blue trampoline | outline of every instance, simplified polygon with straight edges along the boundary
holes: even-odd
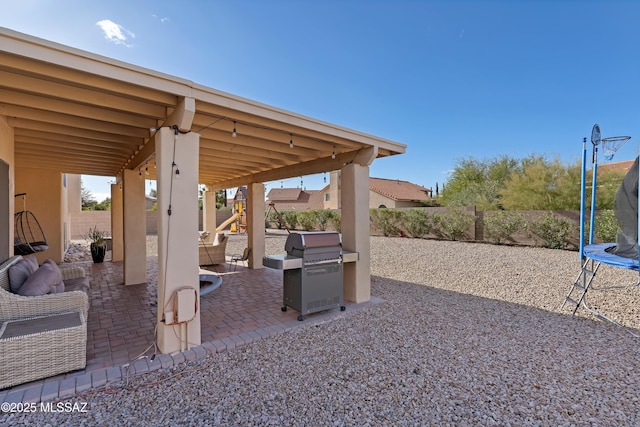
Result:
[[[616,267],[618,267],[638,271],[639,264],[638,259],[627,258],[606,251],[616,247],[617,243],[602,243],[600,244],[594,244],[588,245],[583,248],[584,253],[584,257],[592,259],[592,260]]]
[[[612,160],[613,156],[619,147],[627,141],[630,137],[601,138],[599,124],[593,126],[591,138],[592,146],[592,179],[591,188],[588,245],[585,241],[586,211],[587,198],[586,194],[587,138],[583,138],[582,166],[579,253],[581,266],[581,272],[572,285],[560,309],[567,305],[572,306],[572,317],[580,305],[598,317],[621,326],[618,322],[591,308],[586,301],[586,294],[593,282],[597,271],[601,264],[630,270],[639,271],[638,249],[640,241],[638,230],[640,226],[640,215],[638,215],[638,185],[640,181],[640,170],[638,157],[627,173],[616,194],[615,201],[615,215],[621,226],[618,232],[617,242],[594,244],[598,156],[598,150],[601,145],[606,160]],[[633,286],[638,286],[640,282],[640,275],[638,281]],[[636,338],[640,336],[632,333]]]

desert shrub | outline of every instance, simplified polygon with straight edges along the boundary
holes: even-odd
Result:
[[[316,217],[313,211],[299,211],[297,214],[297,221],[301,229],[304,230],[309,231],[314,229],[316,222]]]
[[[340,232],[341,230],[341,212],[339,211],[331,211],[330,210],[331,214],[330,222],[334,230]]]
[[[594,233],[601,241],[606,242],[616,242],[617,233],[619,228],[619,224],[613,210],[604,210],[595,218]]]
[[[433,214],[432,219],[439,233],[451,240],[461,240],[475,221],[476,217],[473,213],[460,209],[450,208],[443,214]]]
[[[410,209],[402,212],[402,227],[409,236],[416,238],[420,238],[430,233],[432,227],[431,220],[427,212],[423,209]]]
[[[279,221],[278,217],[275,211],[269,211],[267,217],[267,221],[266,219],[265,224],[266,228],[277,228],[281,230],[282,226]]]
[[[333,211],[325,209],[320,210],[314,210],[313,212],[315,216],[315,222],[318,229],[322,231],[325,231],[330,220],[333,215]]]
[[[504,241],[508,240],[512,241],[512,235],[518,232],[526,229],[527,224],[525,218],[521,213],[512,211],[494,211],[489,215],[485,214],[484,221],[484,230],[486,234],[495,244],[499,244]]]
[[[398,235],[400,231],[399,224],[401,216],[401,212],[393,209],[382,208],[380,209],[370,209],[370,220],[375,228],[385,236]]]
[[[296,211],[281,211],[281,216],[284,222],[290,230],[295,230],[298,224],[297,213]]]
[[[537,237],[536,241],[542,241],[542,246],[545,247],[555,249],[565,249],[569,246],[567,239],[574,232],[576,225],[574,222],[566,218],[558,217],[551,212],[547,212],[540,218],[531,224],[531,229]]]

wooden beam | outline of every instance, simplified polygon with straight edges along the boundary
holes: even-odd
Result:
[[[20,118],[84,129],[121,135],[143,138],[148,137],[149,129],[141,128],[132,126],[116,124],[98,120],[84,118],[46,110],[10,105],[3,103],[0,106],[0,115]]]
[[[237,178],[214,182],[203,182],[204,184],[212,186],[216,188],[231,188],[256,182],[266,182],[313,174],[318,173],[327,172],[340,169],[345,165],[353,162],[360,151],[352,151],[350,152],[336,154],[335,160],[330,157],[326,158],[321,158],[293,165],[272,169],[265,171],[251,174],[247,174]]]
[[[15,128],[17,133],[18,129],[25,135],[32,131],[38,131],[54,133],[66,138],[67,136],[72,137],[76,137],[94,141],[95,143],[102,142],[130,147],[140,144],[140,138],[104,132],[95,131],[90,129],[84,129],[53,123],[44,122],[28,119],[12,117],[8,117],[7,120],[9,125]]]
[[[31,74],[43,79],[49,79],[61,82],[68,82],[77,87],[82,87],[94,90],[100,82],[99,90],[132,98],[162,105],[176,105],[178,97],[167,91],[161,91],[151,88],[107,77],[98,78],[93,74],[70,68],[68,64],[61,66],[4,52],[0,52],[0,67],[9,71],[18,73],[28,70]]]
[[[56,99],[65,102],[100,109],[105,111],[134,113],[138,116],[157,119],[164,117],[166,113],[165,106],[152,103],[148,101],[139,101],[128,97],[118,96],[106,92],[102,89],[94,87],[90,89],[79,87],[75,83],[71,85],[51,81],[49,77],[35,78],[21,74],[10,73],[0,70],[0,87],[5,87],[15,91],[22,91],[30,93],[37,93],[40,98]],[[0,100],[5,97],[6,93],[0,92]]]

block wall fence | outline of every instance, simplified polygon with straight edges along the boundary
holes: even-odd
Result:
[[[100,230],[104,231],[111,236],[111,211],[82,211],[80,212],[74,212],[70,213],[69,218],[70,238],[74,240],[77,239],[82,239],[91,228],[96,227]],[[146,235],[157,235],[157,211],[146,211]],[[217,226],[232,216],[231,210],[218,210],[216,214]],[[202,211],[199,211],[199,229],[202,230]]]
[[[110,235],[111,223],[111,211],[83,211],[70,213],[70,239],[82,239],[89,229],[95,226],[99,229],[105,231]],[[466,207],[465,210],[475,215],[476,219],[465,235],[464,240],[483,242],[488,240],[484,235],[484,218],[491,215],[495,211],[478,211],[473,207]],[[147,235],[157,235],[157,211],[146,211],[146,221]],[[534,245],[537,243],[529,232],[521,232],[512,236],[514,243],[526,245]],[[569,219],[577,224],[579,223],[579,211],[553,211],[554,215]],[[532,223],[544,215],[549,211],[517,211],[523,214],[527,222]],[[231,210],[218,210],[216,216],[217,226],[233,215]],[[410,209],[423,209],[431,214],[436,213],[443,214],[448,208],[442,207],[426,207]],[[576,246],[579,244],[577,235],[574,240],[569,238],[568,242]],[[372,225],[371,230],[371,235],[382,235]],[[199,211],[199,229],[202,230],[202,211]],[[438,236],[427,235],[426,238],[434,238]]]

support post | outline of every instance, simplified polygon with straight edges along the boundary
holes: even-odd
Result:
[[[124,264],[123,268],[124,274],[124,285],[132,285],[146,283],[147,279],[146,274],[146,225],[145,184],[144,179],[138,171],[125,169],[123,175],[123,224]]]
[[[158,272],[157,341],[160,352],[170,353],[201,344],[198,250],[198,172],[199,134],[174,132],[172,128],[163,127],[156,134],[156,138],[158,225]]]
[[[112,262],[116,262],[123,261],[124,257],[123,232],[123,198],[122,183],[111,184],[111,226],[112,248]]]
[[[262,261],[265,254],[265,196],[265,188],[263,183],[253,183],[248,185],[247,216],[248,246],[250,249],[250,255],[248,261],[249,268],[254,269],[263,268]]]
[[[341,199],[342,203],[341,216],[341,226],[343,249],[358,252],[358,262],[344,264],[344,299],[358,303],[368,301],[370,297],[370,236],[369,203],[369,165],[364,166],[354,162],[343,167],[341,171]]]
[[[216,191],[206,186],[203,192],[203,231],[208,231],[213,239],[216,232],[217,217],[216,206]]]

